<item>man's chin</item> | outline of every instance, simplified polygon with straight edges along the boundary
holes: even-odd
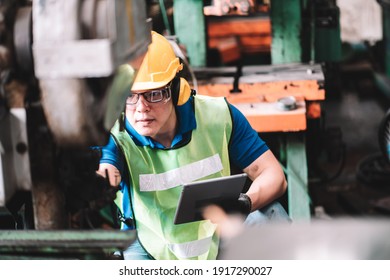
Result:
[[[145,137],[151,137],[153,134],[154,136],[153,131],[153,130],[149,128],[142,127],[140,128],[136,128],[137,133]]]

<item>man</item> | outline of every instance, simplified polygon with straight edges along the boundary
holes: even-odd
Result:
[[[120,186],[121,190],[118,194],[117,201],[123,213],[123,229],[137,228],[138,239],[124,254],[125,259],[217,259],[219,241],[217,225],[208,220],[178,225],[174,225],[173,220],[182,186],[192,176],[196,168],[197,180],[230,175],[230,166],[235,166],[244,171],[253,182],[246,193],[240,197],[241,210],[248,216],[246,223],[256,223],[256,219],[264,219],[264,214],[256,210],[272,205],[270,212],[283,211],[282,207],[271,203],[285,192],[287,185],[284,174],[278,161],[241,113],[223,98],[214,98],[195,94],[185,79],[176,76],[183,67],[168,41],[158,33],[152,31],[152,42],[138,72],[127,101],[125,113],[112,130],[110,141],[102,150],[102,158],[98,173],[104,176],[108,172],[111,185]]]

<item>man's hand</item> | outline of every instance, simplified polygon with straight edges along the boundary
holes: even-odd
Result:
[[[241,215],[230,215],[225,212],[222,208],[216,205],[211,205],[203,208],[203,215],[204,219],[208,219],[213,223],[218,225],[217,230],[217,234],[222,238],[228,239],[238,235],[242,231],[244,227],[243,222],[245,221]]]
[[[250,213],[252,209],[252,203],[250,198],[247,194],[243,193],[242,192],[237,200],[235,200],[229,199],[220,201],[216,204],[223,209],[226,213],[231,214],[237,214],[242,215],[245,219]]]
[[[106,179],[106,174],[108,174],[109,181],[111,186],[115,187],[119,186],[119,185],[121,181],[121,176],[119,171],[114,165],[106,163],[102,163],[99,165],[99,169],[95,172]]]

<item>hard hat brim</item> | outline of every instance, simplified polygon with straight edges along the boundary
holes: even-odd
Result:
[[[136,92],[139,91],[146,91],[161,88],[167,85],[169,82],[168,83],[164,81],[162,82],[140,82],[134,83],[131,89],[131,90]]]

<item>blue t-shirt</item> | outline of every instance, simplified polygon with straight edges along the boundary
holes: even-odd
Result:
[[[241,170],[248,166],[268,149],[266,143],[260,138],[258,134],[250,125],[248,121],[242,113],[234,106],[229,103],[233,123],[233,127],[231,139],[229,147],[229,157],[232,165]],[[192,102],[193,96],[191,99],[183,105],[176,108],[177,115],[179,121],[178,130],[172,142],[171,149],[189,140],[191,136],[191,131],[196,128],[196,120]],[[102,155],[100,163],[108,163],[114,165],[120,172],[123,179],[125,168],[124,159],[115,142],[111,135],[106,146],[102,147]],[[127,120],[125,120],[125,129],[137,145],[145,146],[149,145],[151,148],[162,149],[166,148],[159,143],[148,137],[143,136],[137,133]]]

